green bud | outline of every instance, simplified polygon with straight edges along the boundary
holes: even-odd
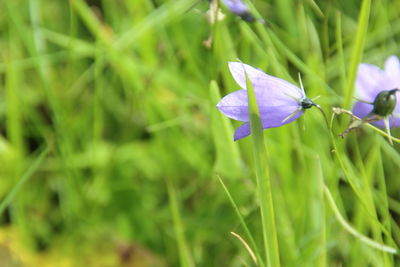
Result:
[[[400,89],[391,89],[393,90],[388,90],[380,92],[375,98],[375,99],[373,103],[373,108],[372,113],[379,116],[386,117],[392,113],[396,105],[396,92]]]

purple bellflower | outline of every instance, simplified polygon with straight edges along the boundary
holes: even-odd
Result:
[[[386,127],[389,133],[389,128],[396,127],[400,127],[400,103],[395,100],[400,96],[398,88],[400,88],[400,63],[397,56],[389,56],[386,61],[383,70],[374,65],[363,63],[359,65],[356,83],[356,96],[358,101],[353,105],[353,114],[363,119],[363,121],[371,121],[371,123],[379,127],[384,128]]]
[[[245,123],[238,127],[234,135],[234,141],[238,140],[251,134],[248,107],[248,99],[246,87],[246,73],[255,91],[256,100],[258,105],[263,130],[264,129],[278,127],[291,122],[297,119],[303,114],[304,110],[317,105],[310,99],[306,97],[302,84],[300,88],[282,79],[266,74],[260,70],[239,62],[229,62],[229,68],[232,75],[235,80],[242,89],[229,94],[222,98],[217,107],[225,116]]]
[[[248,8],[243,2],[242,0],[222,0],[222,1],[229,10],[233,13],[239,16],[244,20],[248,22],[252,22],[256,20],[255,19],[253,15],[251,13]]]

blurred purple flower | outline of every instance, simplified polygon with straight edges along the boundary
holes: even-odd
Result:
[[[353,107],[353,114],[361,118],[365,118],[378,114],[374,114],[374,102],[376,102],[377,96],[380,93],[394,89],[400,88],[400,63],[397,56],[391,55],[393,56],[388,57],[385,63],[383,70],[376,66],[371,64],[367,64],[363,63],[359,65],[356,83],[356,97],[360,100],[355,103]],[[400,127],[400,102],[397,102],[389,119],[389,127]],[[385,127],[384,119],[377,121],[371,123],[384,129]],[[398,90],[395,97],[399,98],[400,94]]]
[[[253,86],[258,106],[263,130],[264,129],[278,127],[291,122],[297,119],[303,114],[304,110],[316,105],[314,102],[306,97],[304,90],[282,79],[266,74],[260,70],[254,68],[248,65],[238,62],[229,62],[229,69],[234,79],[243,90],[236,91],[223,97],[216,107],[226,116],[236,120],[245,122],[236,131],[234,135],[234,141],[238,140],[247,136],[251,133],[248,109],[248,100],[246,88],[246,73]]]
[[[243,2],[242,0],[222,0],[222,1],[227,7],[233,13],[239,16],[244,20],[249,22],[253,22],[255,19],[253,15],[251,13],[248,8]]]
[[[240,0],[222,0],[222,1],[231,11],[232,12],[238,15],[249,11],[246,5]]]

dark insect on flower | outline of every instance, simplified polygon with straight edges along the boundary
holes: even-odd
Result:
[[[247,136],[251,133],[248,108],[248,98],[246,88],[246,75],[247,75],[254,89],[263,129],[278,127],[291,122],[297,119],[303,114],[305,110],[317,105],[310,99],[306,97],[302,83],[300,88],[282,79],[266,74],[262,71],[245,64],[237,62],[229,62],[229,68],[232,75],[235,80],[243,90],[236,91],[223,97],[216,107],[226,116],[233,119],[245,122],[236,131],[234,135],[234,141],[238,140]]]
[[[374,65],[363,63],[359,65],[356,83],[356,96],[357,101],[353,107],[353,114],[363,119],[360,121],[353,121],[348,128],[342,135],[343,136],[352,130],[357,128],[366,122],[371,123],[381,128],[385,128],[390,138],[390,127],[400,127],[400,105],[397,101],[397,98],[400,86],[400,64],[399,59],[395,56],[391,56],[386,60],[384,70]]]

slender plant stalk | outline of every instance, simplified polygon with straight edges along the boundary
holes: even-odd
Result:
[[[339,209],[338,209],[330,192],[327,186],[325,184],[324,189],[324,194],[331,208],[339,222],[344,228],[344,229],[364,243],[372,247],[377,249],[388,253],[394,254],[398,253],[396,249],[377,242],[363,235],[356,230],[348,223],[346,221],[340,213]]]
[[[256,255],[255,254],[252,250],[251,248],[243,238],[238,234],[234,232],[231,232],[231,234],[237,238],[242,244],[248,252],[249,254],[256,266],[259,266]]]

